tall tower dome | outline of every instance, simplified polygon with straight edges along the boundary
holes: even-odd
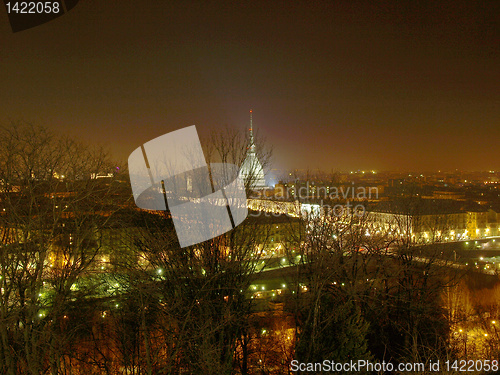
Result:
[[[265,181],[264,171],[262,166],[257,157],[256,152],[256,147],[254,141],[253,131],[252,114],[252,110],[250,110],[250,117],[249,140],[249,144],[247,148],[247,154],[245,159],[241,167],[239,174],[240,178],[242,178],[245,183],[245,185],[249,185],[251,189],[262,189],[267,187]]]

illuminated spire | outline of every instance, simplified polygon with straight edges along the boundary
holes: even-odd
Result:
[[[250,140],[249,138],[250,144],[250,148],[251,152],[255,152],[255,148],[253,132],[253,131],[252,112],[254,111],[250,110],[250,126],[249,130]]]
[[[241,166],[240,170],[239,175],[245,183],[253,189],[261,189],[266,187],[264,171],[262,166],[257,157],[256,152],[256,147],[254,142],[253,127],[252,115],[253,111],[251,109],[250,112],[249,142],[247,148],[247,154]]]

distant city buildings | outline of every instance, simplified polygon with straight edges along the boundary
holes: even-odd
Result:
[[[388,233],[397,236],[408,236],[418,241],[425,242],[436,242],[456,241],[481,238],[500,235],[499,221],[500,213],[482,206],[477,203],[446,199],[403,198],[401,199],[381,202],[370,210],[368,220],[372,228],[373,233]]]
[[[344,173],[338,172],[329,174],[318,171],[304,171],[296,170],[286,173],[275,173],[283,178],[268,193],[267,199],[249,199],[248,208],[264,212],[297,216],[305,212],[327,212],[326,208],[338,205],[352,204],[350,208],[362,203],[373,233],[388,234],[396,236],[406,235],[423,242],[437,241],[444,242],[484,238],[500,235],[500,173],[493,171],[482,172],[426,173],[411,173],[360,171]]]

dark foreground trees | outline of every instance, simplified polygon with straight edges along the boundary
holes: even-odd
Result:
[[[252,230],[241,238],[241,232],[250,230],[244,224],[233,232],[188,248],[180,248],[168,218],[145,214],[142,219],[145,226],[141,238],[137,239],[134,253],[143,260],[144,268],[138,269],[136,263],[118,263],[116,270],[116,280],[122,287],[116,300],[123,308],[113,310],[113,317],[123,317],[125,321],[119,321],[117,327],[123,335],[134,333],[127,321],[136,324],[137,349],[141,354],[141,365],[147,373],[176,373],[180,371],[196,374],[231,374],[234,364],[234,354],[238,337],[243,333],[251,312],[251,304],[247,292],[256,263],[253,255],[257,241],[256,231]],[[134,351],[130,348],[121,353],[124,359],[134,357]],[[135,305],[133,309],[125,305]]]
[[[109,203],[111,183],[97,177],[108,175],[113,170],[103,150],[90,148],[72,140],[56,136],[43,128],[22,123],[0,128],[0,228],[2,239],[0,250],[0,372],[7,374],[23,374],[58,373],[68,347],[74,339],[78,325],[66,330],[70,313],[88,292],[79,286],[81,278],[88,274],[95,259],[100,250],[95,231],[107,217],[101,213],[110,209]]]
[[[127,201],[131,191],[122,192],[122,184],[104,152],[55,135],[43,128],[21,123],[1,128],[0,141],[1,156],[0,175],[0,224],[2,239],[0,255],[0,372],[5,374],[78,373],[231,373],[235,365],[236,344],[248,328],[252,302],[247,292],[258,260],[257,245],[266,241],[266,229],[243,225],[224,235],[187,248],[180,248],[168,212],[150,212],[138,210]],[[241,163],[245,155],[244,145],[225,144],[221,138],[214,139],[211,155],[219,161]],[[241,358],[243,369],[248,358]]]
[[[365,219],[351,212],[341,216],[326,212],[324,216],[304,218],[304,235],[299,258],[294,252],[289,256],[296,259],[298,270],[296,283],[297,287],[290,299],[296,316],[297,332],[297,340],[295,356],[301,362],[320,362],[327,360],[338,362],[347,362],[353,359],[373,359],[369,349],[368,341],[369,325],[366,317],[363,313],[367,303],[373,298],[373,275],[369,272],[370,261],[379,250],[383,241],[376,241],[364,235],[367,227]]]
[[[269,224],[255,226],[255,222],[245,221],[231,231],[206,241],[190,246],[181,248],[168,212],[141,212],[134,213],[134,227],[139,229],[130,235],[127,251],[114,261],[114,277],[118,285],[114,299],[121,308],[112,310],[112,316],[116,322],[113,346],[117,347],[119,360],[128,370],[147,373],[231,374],[237,365],[246,374],[248,355],[235,356],[238,346],[249,330],[253,304],[248,291],[252,279],[255,275],[260,253],[256,250],[267,241]],[[242,165],[246,151],[244,137],[227,129],[223,134],[213,135],[206,148],[207,160]],[[223,171],[222,175],[227,180],[220,186],[227,186],[236,176],[229,177],[229,171]],[[209,174],[212,186],[216,186],[214,180],[215,170],[211,167]],[[252,182],[247,180],[247,188]]]
[[[369,215],[358,215],[352,211],[339,215],[327,210],[320,215],[306,215],[302,221],[305,235],[296,239],[300,245],[300,257],[289,251],[289,260],[296,263],[297,272],[288,281],[297,286],[288,299],[288,308],[295,315],[296,337],[295,358],[303,362],[319,362],[326,360],[345,362],[358,359],[396,363],[405,362],[426,363],[453,358],[455,354],[450,342],[452,322],[447,319],[447,309],[442,299],[456,283],[459,272],[452,264],[449,254],[444,254],[435,242],[424,242],[415,236],[412,227],[420,217],[411,204],[407,204],[386,230],[375,230],[374,221]],[[438,224],[441,231],[446,225],[446,216],[433,215],[434,220],[444,221]]]

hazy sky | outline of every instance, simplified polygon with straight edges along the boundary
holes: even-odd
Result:
[[[413,0],[377,1],[178,1],[80,0],[77,6],[67,14],[43,25],[17,33],[12,32],[4,9],[0,9],[0,121],[25,120],[108,145],[118,157],[125,159],[132,150],[150,139],[176,129],[195,124],[202,135],[219,126],[227,125],[247,129],[249,108],[253,109],[254,125],[274,148],[274,168],[369,169],[429,170],[433,169],[500,170],[500,46],[500,1],[417,1]]]

